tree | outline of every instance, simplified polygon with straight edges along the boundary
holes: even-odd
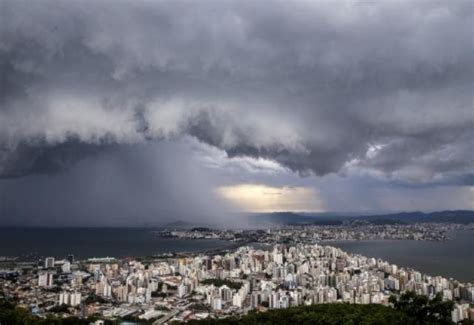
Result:
[[[388,302],[392,303],[395,309],[403,312],[409,316],[415,318],[418,324],[452,324],[451,317],[451,313],[454,308],[454,303],[451,301],[443,301],[442,294],[438,293],[431,301],[427,296],[422,295],[418,295],[415,293],[410,291],[404,293],[398,297],[391,296]]]

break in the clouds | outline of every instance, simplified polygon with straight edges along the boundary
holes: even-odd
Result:
[[[217,193],[222,196],[245,211],[256,212],[282,212],[286,211],[303,212],[317,212],[324,211],[324,207],[317,194],[313,188],[299,187],[274,187],[262,185],[250,184],[237,184],[239,185],[219,187]]]
[[[474,85],[474,47],[472,33],[474,26],[474,5],[472,1],[294,1],[72,1],[42,1],[0,0],[0,178],[11,179],[68,171],[80,160],[150,142],[193,138],[225,155],[231,162],[213,161],[222,165],[243,163],[249,168],[287,169],[298,175],[317,177],[331,174],[348,175],[363,173],[378,180],[408,184],[471,185],[474,166],[474,114],[472,90]]]

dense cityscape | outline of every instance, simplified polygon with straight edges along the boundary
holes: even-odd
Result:
[[[211,229],[202,227],[190,229],[159,230],[155,232],[157,236],[168,237],[183,239],[220,239],[241,242],[255,242],[268,244],[289,243],[317,243],[321,241],[350,240],[416,240],[437,241],[450,240],[447,231],[465,229],[472,229],[474,226],[469,224],[447,223],[420,223],[407,225],[405,224],[389,224],[375,225],[371,223],[360,221],[360,222],[343,225],[316,225],[294,226],[275,227],[266,231],[262,230]]]
[[[49,256],[39,263],[30,263],[11,260],[4,261],[3,268],[0,272],[0,287],[5,299],[13,301],[41,318],[50,315],[85,318],[93,316],[102,319],[121,319],[152,322],[159,324],[175,321],[184,321],[244,315],[253,310],[263,311],[307,305],[331,303],[374,304],[389,305],[390,296],[409,291],[431,297],[440,293],[444,299],[456,302],[450,318],[455,322],[474,318],[474,285],[438,276],[431,276],[378,259],[347,253],[335,247],[316,244],[316,240],[329,239],[379,238],[383,232],[387,238],[404,238],[402,228],[415,235],[414,239],[437,240],[444,237],[443,231],[461,226],[449,225],[439,226],[435,232],[430,224],[412,226],[408,228],[377,226],[363,230],[345,230],[332,237],[325,236],[331,231],[326,226],[314,232],[306,227],[292,227],[257,232],[247,231],[218,231],[199,228],[189,231],[171,231],[169,235],[198,238],[225,238],[229,240],[247,240],[257,234],[262,239],[255,247],[246,245],[220,252],[123,259],[109,258],[92,258],[84,260],[75,260],[73,254],[59,260]],[[284,242],[293,237],[290,245],[273,243]],[[272,243],[262,247],[261,243]],[[243,237],[236,235],[247,234]]]

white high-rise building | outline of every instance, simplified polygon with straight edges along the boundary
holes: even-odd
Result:
[[[279,301],[279,296],[280,296],[278,292],[274,292],[270,295],[269,300],[269,307],[275,309],[276,309],[280,308]]]
[[[150,302],[152,297],[152,289],[153,288],[149,287],[147,288],[146,289],[145,296],[145,300],[146,302]]]
[[[219,297],[217,296],[212,298],[212,308],[215,310],[222,310],[222,299]]]
[[[280,308],[285,309],[283,308],[288,308],[290,306],[289,301],[289,297],[285,295],[281,297],[280,298],[280,302],[279,300],[280,306]]]
[[[76,306],[80,304],[81,302],[81,293],[79,292],[74,292],[70,293],[66,292],[62,292],[59,296],[59,304],[61,305],[63,304],[72,306]]]
[[[364,293],[361,295],[360,302],[362,304],[370,304],[370,294],[368,293]]]
[[[59,299],[59,305],[67,304],[68,302],[68,297],[66,292],[62,292],[61,294],[60,292]]]
[[[259,294],[258,292],[253,292],[250,297],[251,307],[252,309],[256,309],[260,303]]]
[[[182,283],[178,286],[178,290],[177,294],[179,298],[183,298],[187,293],[187,288],[185,284],[183,283]]]
[[[233,297],[232,302],[234,307],[235,306],[239,308],[242,308],[242,298],[239,293],[236,293]]]
[[[69,261],[65,261],[61,268],[63,273],[70,273],[70,269],[71,263]]]
[[[112,293],[112,289],[111,285],[110,285],[107,283],[105,283],[103,289],[103,296],[106,297],[111,297]]]
[[[54,268],[54,265],[55,261],[54,257],[46,257],[44,261],[44,268]]]
[[[149,283],[149,287],[150,287],[152,292],[157,290],[158,288],[158,280],[156,279],[150,279]]]
[[[74,292],[69,295],[69,304],[72,306],[76,306],[80,304],[81,302],[81,293],[79,292]]]
[[[274,262],[278,264],[279,265],[283,264],[283,254],[277,251],[274,251],[273,254],[273,258]]]
[[[232,300],[232,291],[228,286],[224,285],[220,287],[219,290],[220,295],[223,301],[228,301]]]
[[[48,272],[43,273],[39,274],[38,281],[38,286],[43,287],[52,287],[53,285],[53,274]]]

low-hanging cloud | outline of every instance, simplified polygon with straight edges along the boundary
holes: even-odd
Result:
[[[474,7],[472,1],[440,2],[435,1],[367,2],[350,1],[328,2],[235,1],[165,2],[131,1],[4,1],[0,2],[2,15],[0,26],[0,177],[14,177],[60,170],[87,156],[122,145],[189,136],[223,150],[231,157],[256,157],[274,161],[298,173],[323,175],[341,171],[349,166],[378,171],[390,177],[419,182],[441,179],[446,175],[472,180],[474,137],[473,89],[474,83],[474,47],[472,38]]]

